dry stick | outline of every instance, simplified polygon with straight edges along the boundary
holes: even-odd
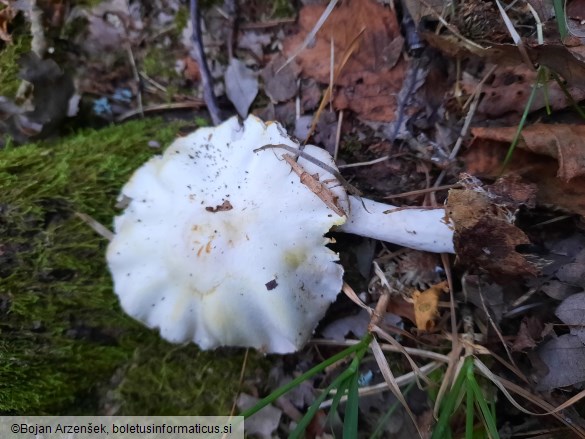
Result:
[[[482,306],[485,313],[489,322],[496,333],[503,346],[506,353],[512,365],[517,369],[518,368],[506,343],[503,336],[496,323],[492,318],[491,314],[487,307],[487,305],[483,296],[481,285],[481,278],[479,278],[478,283],[478,290]]]
[[[191,108],[196,109],[200,108],[206,104],[200,100],[194,100],[190,102],[181,102],[166,104],[158,104],[144,107],[142,112],[147,113],[163,111],[179,109]],[[120,122],[131,118],[135,116],[140,113],[138,109],[134,109],[129,111],[122,114],[115,119],[116,122]]]
[[[137,92],[137,96],[138,112],[143,119],[144,117],[144,112],[142,96],[142,82],[136,64],[135,59],[130,41],[128,38],[128,33],[126,30],[126,51],[131,65],[133,76],[138,88]]]
[[[380,344],[383,351],[398,353],[406,352],[412,356],[427,358],[443,363],[449,363],[449,357],[429,350],[424,350],[415,348],[405,347],[398,348],[398,347],[388,344]],[[326,339],[312,339],[311,343],[316,345],[327,346],[334,346],[336,347],[345,346],[343,347],[352,346],[360,342],[357,340],[350,340],[338,341]]]
[[[422,59],[413,59],[413,67],[410,74],[406,79],[407,83],[407,90],[402,100],[398,103],[398,107],[396,111],[397,115],[396,123],[392,132],[388,139],[391,144],[395,141],[405,117],[407,103],[411,100],[411,96],[414,91],[415,85],[417,83],[417,79],[418,73],[421,67]]]
[[[334,153],[333,155],[334,161],[337,161],[340,144],[341,132],[342,125],[344,113],[343,109],[339,111],[338,121],[336,130],[335,145]]]
[[[237,23],[236,19],[237,13],[237,5],[235,0],[225,0],[223,8],[222,13],[224,13],[229,24],[226,41],[227,41],[228,57],[231,60],[233,57],[234,35],[237,35]]]
[[[367,27],[362,27],[352,40],[345,51],[333,76],[335,80],[339,77],[345,65],[353,53],[357,48],[361,37],[365,31]],[[330,98],[332,90],[329,86],[325,92],[323,97],[313,119],[312,123],[304,143],[306,143],[313,133],[315,131],[317,123],[322,112]],[[304,144],[300,146],[304,149]]]
[[[391,158],[392,157],[387,155],[377,159],[369,160],[371,161],[353,163],[349,164],[339,165],[338,168],[341,169],[353,168],[356,167],[367,166],[379,163],[387,160]]]
[[[481,96],[481,82],[476,91],[475,96],[471,104],[470,109],[467,114],[465,121],[459,136],[454,147],[449,156],[449,160],[453,160],[457,156],[461,146],[463,142],[464,137],[466,136],[470,126]],[[442,181],[446,175],[446,171],[444,168],[441,172],[437,178],[434,185],[436,187],[441,185]],[[490,72],[494,70],[492,69]]]
[[[246,348],[242,362],[238,384],[238,389],[231,408],[229,417],[231,418],[235,415],[235,411],[237,406],[237,401],[241,391],[244,379],[244,376],[248,360],[249,352],[249,348]]]
[[[382,197],[385,199],[403,198],[425,194],[438,191],[457,188],[461,188],[462,186],[458,184],[454,184],[452,185],[446,185],[417,190],[386,196]]]
[[[452,151],[449,156],[449,160],[453,160],[457,156],[463,142],[464,137],[466,136],[478,106],[481,95],[481,91],[484,83],[487,79],[495,70],[498,66],[493,66],[482,79],[474,91],[473,98],[468,112],[465,119],[463,127]],[[434,185],[435,187],[439,186],[446,175],[446,170],[442,170]]]
[[[193,32],[192,35],[192,40],[194,44],[194,55],[195,59],[198,64],[200,69],[204,100],[214,125],[220,124],[222,120],[220,114],[220,112],[215,95],[213,91],[213,82],[203,49],[201,27],[201,21],[200,12],[197,0],[190,0],[190,14]]]
[[[320,167],[334,176],[341,184],[345,188],[347,192],[358,197],[362,196],[361,192],[347,181],[339,172],[339,171],[317,159],[304,151],[285,144],[269,144],[256,149],[252,152],[257,152],[269,149],[280,148],[287,151],[296,158],[300,157]]]
[[[289,154],[285,154],[281,157],[290,165],[293,170],[300,178],[301,183],[305,185],[327,205],[333,211],[340,216],[348,216],[339,203],[338,197],[327,187],[325,183],[320,181],[312,175],[307,172],[295,161],[295,157]]]
[[[286,18],[280,19],[271,20],[264,22],[257,22],[242,24],[240,27],[241,30],[247,30],[266,29],[271,27],[275,27],[283,25],[292,24],[296,22],[296,18]]]
[[[370,396],[390,390],[386,382],[382,382],[371,386],[359,388],[358,393],[360,397]],[[414,382],[416,378],[416,373],[412,371],[401,376],[395,378],[396,384],[400,387]],[[421,367],[419,371],[426,376],[435,370],[441,367],[441,363],[434,361]],[[322,409],[330,407],[332,405],[333,399],[329,399],[320,404],[320,408]],[[347,401],[349,395],[343,395],[340,400],[340,403]],[[335,394],[335,391],[330,392]]]

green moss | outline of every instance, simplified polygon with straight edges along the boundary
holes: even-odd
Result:
[[[0,96],[14,97],[21,81],[18,75],[19,71],[18,60],[20,59],[20,55],[29,51],[30,51],[30,36],[25,36],[13,35],[13,44],[0,46]]]
[[[289,0],[270,0],[270,3],[272,3],[272,13],[274,18],[282,18],[293,17],[295,12],[293,3]]]
[[[181,5],[177,11],[174,21],[175,27],[176,36],[180,36],[184,28],[188,25],[188,21],[190,20],[190,13],[189,8],[185,5]]]
[[[0,405],[0,412],[20,414],[94,414],[104,410],[104,398],[115,401],[121,414],[227,414],[237,388],[243,353],[239,351],[219,352],[200,352],[196,347],[171,345],[161,340],[155,331],[148,330],[125,315],[119,308],[104,259],[106,242],[74,215],[82,211],[108,226],[116,212],[114,205],[117,194],[134,169],[155,153],[147,144],[152,139],[164,144],[174,138],[178,125],[150,120],[134,122],[97,131],[86,131],[54,144],[39,144],[0,150],[0,237]]]
[[[176,78],[178,76],[174,68],[175,58],[171,56],[169,56],[168,49],[164,49],[156,46],[150,46],[142,62],[142,66],[145,72],[149,77],[154,78],[164,77],[167,81],[172,78]]]

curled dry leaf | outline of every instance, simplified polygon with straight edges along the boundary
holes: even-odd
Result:
[[[512,351],[519,352],[531,349],[537,346],[537,340],[542,339],[543,324],[537,317],[533,316],[524,317],[521,323],[518,333],[512,346]]]
[[[357,49],[352,53],[334,84],[340,87],[334,101],[336,108],[349,108],[367,120],[389,121],[394,120],[396,107],[396,94],[400,91],[404,76],[406,63],[398,58],[402,49],[402,38],[399,25],[394,12],[373,0],[344,2],[334,9],[317,34],[315,45],[302,51],[295,60],[300,64],[303,74],[329,85],[331,68],[331,40],[335,51],[334,69],[339,68],[343,55],[350,47],[352,40],[365,28]],[[299,17],[300,32],[284,41],[285,54],[292,55],[312,29],[325,9],[324,5],[309,5],[302,8]]]
[[[536,275],[539,270],[515,249],[522,244],[531,244],[525,233],[511,223],[511,219],[515,210],[511,205],[499,204],[494,199],[494,195],[489,192],[489,187],[484,188],[478,187],[465,189],[450,189],[447,203],[447,215],[454,224],[455,230],[454,242],[456,253],[459,259],[468,263],[477,265],[493,275],[506,275],[510,276],[525,275]]]
[[[537,80],[537,72],[525,63],[512,66],[499,66],[482,86],[482,92],[484,96],[477,107],[477,114],[481,114],[491,118],[504,117],[515,122],[519,120],[527,105],[528,99]],[[554,110],[559,110],[570,106],[571,102],[556,81],[552,80],[538,88],[532,102],[530,110],[535,111],[543,108],[547,105]],[[484,70],[476,75],[464,74],[462,80],[462,91],[466,94],[471,94],[476,90],[482,78],[491,66],[487,65]],[[585,90],[577,87],[568,86],[567,90],[575,101],[579,101],[585,97]]]
[[[585,126],[565,124],[537,124],[524,128],[518,147],[523,148],[535,153],[549,156],[558,160],[559,165],[557,176],[566,181],[578,176],[585,176],[585,144],[583,140],[585,136]],[[512,142],[518,127],[506,127],[488,128],[480,127],[470,130],[476,139],[488,139],[500,142]]]
[[[575,177],[569,182],[565,182],[557,177],[558,165],[556,160],[521,149],[517,149],[506,170],[510,174],[519,174],[526,180],[536,185],[536,204],[560,208],[569,212],[585,216],[585,176]],[[486,139],[476,139],[468,150],[463,155],[466,171],[471,174],[484,178],[497,178],[501,173],[502,165],[510,144]]]

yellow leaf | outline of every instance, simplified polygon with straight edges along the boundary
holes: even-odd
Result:
[[[440,295],[448,290],[447,282],[443,281],[430,287],[430,288],[423,292],[415,291],[412,296],[414,304],[415,320],[418,330],[425,331],[431,330],[435,324],[434,320],[438,314],[438,304]]]

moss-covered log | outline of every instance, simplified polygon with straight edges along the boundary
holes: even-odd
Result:
[[[193,345],[183,346],[170,345],[123,313],[118,305],[104,259],[107,242],[76,216],[76,212],[86,213],[108,227],[115,213],[116,196],[134,169],[158,151],[148,147],[148,142],[154,140],[164,145],[174,138],[178,126],[148,119],[98,131],[86,131],[54,144],[46,143],[0,150],[0,412],[14,414],[99,414],[108,413],[146,415],[184,414],[198,415],[227,414],[237,390],[243,355],[241,350],[201,352]]]

